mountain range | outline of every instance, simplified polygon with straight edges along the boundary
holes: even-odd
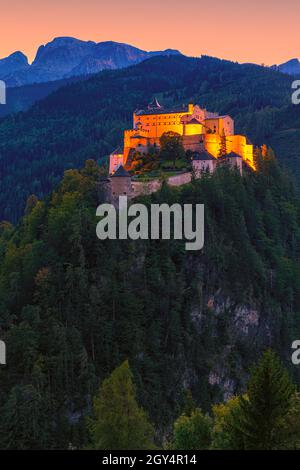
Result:
[[[23,53],[19,51],[12,54],[8,57],[0,60],[0,79],[5,81],[8,87],[14,87],[36,83],[40,83],[64,79],[76,76],[83,76],[96,73],[106,69],[118,69],[127,67],[138,63],[153,56],[162,55],[176,55],[181,54],[179,51],[170,49],[162,51],[154,51],[148,52],[129,45],[110,41],[97,43],[92,41],[84,41],[70,37],[58,37],[45,45],[41,45],[38,49],[36,56],[32,64],[29,64],[28,59]]]
[[[277,67],[277,68],[280,72],[285,73],[291,75],[300,75],[300,61],[296,58],[294,59],[292,59],[278,66]]]

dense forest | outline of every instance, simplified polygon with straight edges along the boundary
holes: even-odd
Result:
[[[0,244],[0,333],[7,346],[8,365],[0,368],[0,448],[100,448],[107,445],[107,399],[111,406],[110,413],[118,411],[118,390],[125,390],[137,427],[146,440],[140,443],[141,448],[151,441],[156,446],[191,447],[197,444],[181,444],[181,428],[200,426],[206,448],[211,445],[211,419],[215,420],[215,427],[223,426],[224,410],[220,405],[231,397],[228,407],[239,408],[244,426],[257,403],[261,403],[257,393],[266,373],[271,382],[267,393],[284,395],[283,405],[276,416],[276,427],[298,399],[276,359],[268,353],[250,380],[249,367],[258,362],[267,348],[272,348],[283,360],[295,385],[300,383],[299,369],[291,364],[291,343],[300,335],[300,198],[297,190],[270,150],[256,155],[258,172],[244,170],[244,176],[222,164],[216,171],[179,188],[170,188],[165,183],[159,192],[140,199],[144,203],[205,203],[205,247],[199,252],[185,252],[184,241],[176,240],[98,240],[96,236],[96,209],[99,203],[99,179],[104,170],[94,161],[89,159],[82,169],[69,169],[51,194],[43,200],[29,196],[23,217],[16,226],[2,221]],[[85,152],[110,148],[110,142],[103,139],[118,137],[116,130],[122,116],[125,124],[135,103],[145,98],[144,83],[133,77],[133,69],[125,71],[124,88],[133,80],[136,95],[129,93],[127,101],[100,108],[94,97],[91,102],[74,101],[73,88],[59,92],[25,116],[18,116],[2,123],[1,132],[9,134],[13,119],[21,129],[31,124],[31,135],[21,161],[25,165],[27,152],[32,151],[32,167],[23,170],[29,183],[23,197],[29,189],[33,172],[44,172],[45,164],[49,165],[48,184],[56,178],[64,165],[79,164],[85,153],[80,151],[76,139],[91,142]],[[99,88],[98,77],[80,85],[88,97],[94,95],[87,90],[95,90],[108,104],[111,95],[118,102],[119,86],[112,92],[113,83],[108,72],[101,77],[109,89]],[[44,144],[36,134],[38,114],[43,121],[44,105],[55,118],[49,120]],[[80,108],[73,141],[66,139],[71,120],[63,109],[66,99],[75,116]],[[31,140],[56,152],[57,159],[36,160],[41,148],[30,145]],[[91,107],[103,116],[89,129]],[[225,444],[225,440],[214,442],[215,447],[240,448],[241,443]],[[17,197],[22,188],[11,182],[11,196]],[[156,91],[155,80],[149,76],[149,96]],[[21,164],[15,160],[16,179],[20,177]],[[232,397],[246,393],[248,398],[240,398],[237,404]],[[59,120],[66,124],[55,134]],[[63,152],[71,158],[62,163]],[[245,441],[244,446],[253,447],[253,441]],[[22,137],[20,132],[20,141],[16,143],[16,156]],[[274,367],[274,375],[270,374],[270,362]],[[162,87],[163,74],[157,87]],[[238,429],[230,422],[230,430]],[[133,391],[133,380],[136,388],[136,398]]]
[[[11,115],[0,120],[0,173],[1,183],[0,206],[0,219],[16,222],[24,210],[27,197],[32,193],[42,198],[57,185],[66,169],[80,168],[87,159],[103,160],[122,140],[123,130],[132,126],[132,112],[137,108],[145,106],[156,95],[164,105],[177,105],[193,101],[215,112],[232,114],[236,121],[236,132],[245,133],[256,145],[266,143],[274,148],[279,159],[292,169],[299,179],[300,117],[300,107],[291,104],[291,86],[292,78],[269,68],[248,64],[240,64],[203,56],[200,60],[180,56],[152,58],[138,65],[118,71],[105,71],[89,79],[63,87],[35,105],[27,112]]]
[[[59,88],[69,83],[75,82],[80,80],[79,77],[75,77],[67,79],[59,80],[49,82],[30,85],[26,85],[17,87],[7,87],[6,105],[0,106],[0,118],[10,114],[15,113],[29,109],[34,103],[41,100],[52,93]]]

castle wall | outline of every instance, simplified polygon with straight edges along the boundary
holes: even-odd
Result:
[[[252,145],[247,143],[247,139],[245,136],[239,135],[233,135],[228,137],[228,154],[232,151],[236,153],[242,157],[244,161],[245,161],[251,166],[253,166],[253,147]]]
[[[161,188],[161,181],[157,179],[146,182],[132,181],[132,196],[135,197],[143,195],[147,195],[157,191]]]
[[[217,134],[205,134],[204,138],[204,142],[205,150],[212,155],[217,158],[219,154],[220,145],[221,139],[219,135]]]
[[[199,177],[201,173],[201,172],[209,170],[208,171],[211,173],[213,173],[216,167],[216,163],[218,163],[214,160],[209,160],[205,161],[201,160],[194,160],[192,163],[192,165],[197,177]]]
[[[222,134],[224,128],[225,135],[233,135],[234,133],[234,123],[233,119],[229,116],[225,116],[223,117],[216,117],[212,119],[206,119],[205,121],[205,125],[208,130],[209,128],[211,132],[218,134]]]
[[[198,135],[203,134],[203,126],[200,124],[187,124],[186,126],[185,124],[183,131],[184,135]]]
[[[132,129],[130,130],[125,130],[124,133],[124,147],[130,147],[131,145],[131,140],[137,133],[138,132],[138,134],[143,136],[143,137],[147,138],[150,136],[149,132],[142,129],[138,131],[137,130],[138,129]]]
[[[242,158],[228,158],[228,159],[229,164],[233,167],[236,167],[239,171],[242,176],[242,170],[243,166],[242,162],[243,162]]]
[[[138,196],[150,194],[159,190],[162,184],[162,180],[158,179],[155,179],[148,182],[132,181],[132,197],[136,197]],[[186,172],[177,175],[171,176],[167,178],[167,183],[171,186],[180,186],[191,182],[192,176],[190,172]]]
[[[201,134],[197,135],[186,135],[182,137],[183,144],[185,151],[189,150],[195,152],[193,151],[197,151],[199,152],[203,150],[204,150],[204,141],[203,136],[204,135]]]
[[[167,180],[168,184],[171,186],[180,186],[191,182],[192,176],[190,172],[185,172],[187,173],[182,173],[178,175],[170,176]]]
[[[131,198],[132,193],[131,178],[129,177],[112,177],[111,180],[111,190],[112,198],[114,199],[120,197],[118,196],[126,195]]]

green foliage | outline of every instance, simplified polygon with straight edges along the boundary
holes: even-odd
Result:
[[[254,173],[245,171],[243,177],[226,167],[180,188],[172,188],[164,184],[160,192],[139,199],[147,205],[153,203],[205,204],[205,246],[201,252],[186,253],[183,240],[109,240],[101,241],[96,238],[96,209],[99,203],[98,184],[102,170],[90,160],[82,170],[68,170],[54,192],[43,202],[32,197],[25,216],[15,228],[7,222],[0,225],[0,315],[1,337],[6,343],[9,354],[9,366],[0,369],[0,409],[0,429],[9,430],[12,440],[0,433],[0,448],[15,448],[14,438],[24,448],[52,448],[85,447],[88,443],[85,420],[90,411],[90,397],[97,393],[99,382],[128,357],[134,375],[139,404],[145,409],[161,441],[166,439],[176,417],[182,413],[191,414],[184,407],[184,391],[187,379],[197,407],[208,413],[212,402],[222,401],[223,395],[221,385],[210,383],[209,375],[219,368],[220,360],[224,366],[222,374],[230,380],[236,390],[242,390],[249,366],[269,344],[284,358],[292,341],[300,332],[299,316],[300,306],[300,272],[298,262],[300,251],[300,204],[297,192],[289,179],[271,157],[263,162],[261,171]],[[34,425],[37,432],[20,440],[17,420],[10,419],[15,387],[29,387],[36,404]],[[299,385],[300,379],[296,369],[293,376]],[[20,403],[28,396],[22,392]],[[243,311],[242,319],[236,313]]]
[[[223,127],[221,135],[220,146],[218,154],[219,158],[225,157],[226,156],[228,152],[227,151],[227,145],[225,132]]]
[[[278,449],[285,450],[289,449],[292,450],[300,450],[300,397],[299,393],[295,393],[292,397],[291,404],[288,412],[283,421],[282,426],[278,431],[277,446]]]
[[[295,392],[295,388],[292,384],[287,372],[283,367],[276,355],[271,350],[267,350],[264,354],[258,365],[253,370],[247,388],[247,395],[240,397],[238,404],[230,408],[230,412],[225,417],[225,428],[230,436],[229,440],[232,448],[263,450],[277,449],[282,444],[282,428],[291,407],[293,393]]]
[[[26,386],[17,386],[12,389],[6,402],[1,410],[1,448],[6,449],[15,449],[19,450],[30,449],[35,450],[44,448],[49,444],[51,437],[51,416],[50,399],[39,390],[31,385]]]
[[[99,396],[94,399],[94,411],[95,419],[91,427],[91,431],[93,444],[93,448],[97,449],[122,450],[140,450],[153,448],[153,439],[154,431],[146,416],[145,412],[138,405],[136,400],[132,374],[127,360],[121,366],[114,370],[109,378],[104,380],[100,389]]]
[[[177,450],[198,450],[209,449],[211,442],[211,438],[212,422],[210,416],[204,415],[200,409],[195,409],[190,416],[182,415],[176,421],[174,425],[174,433],[172,449]]]
[[[213,426],[211,450],[228,450],[233,449],[237,450],[243,448],[243,436],[236,427],[231,425],[233,417],[240,413],[240,397],[236,396],[223,403],[219,404],[212,407],[214,425]]]
[[[175,169],[176,162],[179,160],[184,159],[185,153],[182,141],[182,137],[178,134],[174,132],[170,131],[163,134],[160,138],[160,158],[166,161],[170,160],[173,162],[173,166]]]

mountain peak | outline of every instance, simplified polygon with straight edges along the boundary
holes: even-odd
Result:
[[[8,56],[8,57],[1,59],[0,60],[0,80],[5,78],[11,74],[12,74],[20,70],[28,68],[29,66],[28,60],[26,56],[20,51],[16,51]]]
[[[300,61],[297,59],[299,58],[294,58],[278,66],[278,70],[284,73],[291,75],[300,75]]]
[[[20,52],[16,52],[9,58],[3,59],[0,63],[0,79],[6,79],[9,86],[17,86],[34,83],[48,82],[76,76],[84,76],[97,73],[105,69],[117,69],[127,67],[138,63],[151,57],[159,55],[171,55],[180,54],[180,52],[170,49],[163,51],[156,51],[148,52],[127,44],[111,41],[105,41],[97,43],[93,41],[84,41],[73,37],[65,36],[60,36],[54,38],[49,42],[39,47],[33,63],[30,66],[26,57]],[[8,62],[13,62],[13,66],[8,66]]]

